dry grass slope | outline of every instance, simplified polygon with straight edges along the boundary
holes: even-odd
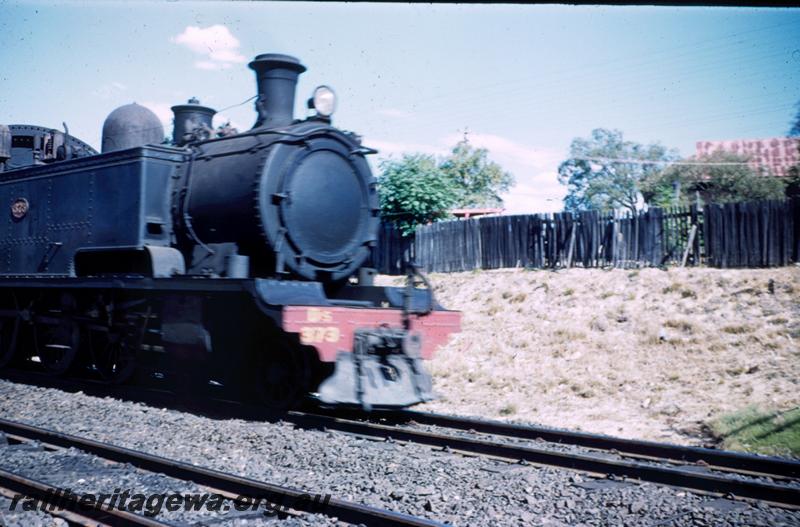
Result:
[[[441,304],[464,312],[463,331],[429,364],[441,399],[420,409],[525,421],[629,437],[695,443],[703,425],[728,413],[752,406],[784,411],[800,404],[800,267],[763,270],[678,269],[540,271],[510,270],[431,275]],[[397,282],[396,278],[380,277],[384,283]]]

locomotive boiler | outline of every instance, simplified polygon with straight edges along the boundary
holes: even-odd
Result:
[[[424,276],[410,263],[405,287],[378,287],[371,282],[375,272],[366,266],[379,226],[377,188],[365,156],[372,153],[356,135],[332,126],[336,94],[327,86],[319,86],[307,103],[312,116],[298,121],[293,115],[297,78],[306,69],[295,57],[264,53],[248,64],[257,76],[256,121],[251,130],[212,129],[213,110],[194,100],[174,107],[174,131],[169,142],[156,115],[135,103],[114,110],[104,122],[101,154],[65,131],[30,125],[0,125],[0,203],[9,206],[0,237],[0,368],[26,368],[57,376],[86,376],[114,384],[139,379],[173,380],[180,389],[222,389],[274,406],[287,407],[310,394],[325,404],[370,407],[401,407],[432,399],[431,381],[422,364],[460,325],[460,314],[441,308]]]

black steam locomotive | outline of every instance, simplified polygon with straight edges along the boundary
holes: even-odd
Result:
[[[310,393],[324,403],[381,407],[406,406],[431,399],[431,381],[421,363],[460,326],[459,314],[439,307],[425,279],[410,264],[406,287],[374,287],[374,272],[364,265],[376,240],[379,220],[376,185],[364,155],[375,152],[362,145],[359,137],[331,125],[336,100],[332,89],[320,85],[308,103],[314,115],[301,121],[292,118],[297,78],[306,68],[294,57],[264,53],[249,64],[257,76],[256,123],[250,131],[212,130],[213,110],[194,101],[174,107],[173,141],[165,143],[163,127],[152,112],[133,103],[113,111],[103,125],[102,154],[64,131],[29,125],[0,126],[0,201],[9,207],[0,238],[0,368],[31,368],[54,376],[87,376],[116,384],[143,377],[175,380],[175,386],[218,386],[275,406],[288,406]]]

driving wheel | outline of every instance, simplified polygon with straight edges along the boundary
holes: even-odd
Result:
[[[254,385],[259,402],[269,407],[282,410],[294,407],[307,392],[310,373],[302,349],[290,349],[287,342],[275,342],[272,349],[263,349],[256,352],[257,376]]]
[[[67,372],[75,361],[78,350],[80,335],[78,324],[69,318],[57,319],[49,318],[35,322],[34,330],[35,349],[41,364],[47,373],[54,375],[61,375]]]
[[[19,333],[20,321],[19,317],[0,317],[0,368],[7,366],[15,357],[17,345],[17,338]]]
[[[138,339],[123,329],[108,328],[89,329],[90,347],[91,358],[94,369],[104,381],[114,384],[122,383],[130,379],[136,368],[136,355]]]

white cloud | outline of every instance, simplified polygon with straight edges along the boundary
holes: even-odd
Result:
[[[235,64],[245,62],[245,57],[239,53],[240,42],[229,30],[225,25],[217,24],[204,28],[193,26],[187,26],[182,33],[171,38],[172,42],[187,48],[202,58],[195,62],[195,68],[207,70],[220,70],[229,68]]]

